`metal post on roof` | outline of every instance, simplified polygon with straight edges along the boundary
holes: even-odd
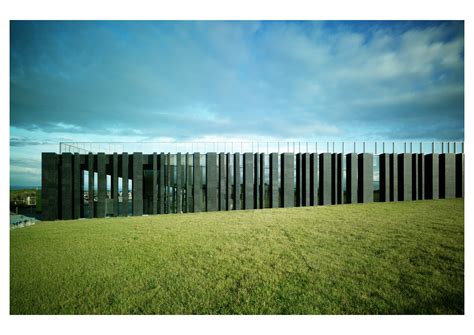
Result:
[[[377,155],[377,142],[375,142],[375,155]]]

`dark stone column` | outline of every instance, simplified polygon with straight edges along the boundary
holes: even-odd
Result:
[[[278,208],[279,189],[278,176],[278,154],[276,153],[271,153],[269,159],[269,165],[270,171],[269,169],[270,193],[270,208]]]
[[[69,220],[73,218],[73,158],[72,154],[68,152],[69,153],[62,153],[61,158],[61,166],[60,170],[61,178],[61,192],[60,196],[61,210],[61,220]]]
[[[260,186],[259,184],[260,189],[259,192],[260,198],[259,203],[260,201],[260,207],[258,208],[265,208],[265,195],[266,191],[265,184],[265,154],[261,153],[259,158],[260,160]]]
[[[282,206],[283,208],[290,207],[294,207],[295,200],[294,183],[294,172],[295,168],[294,163],[294,153],[282,153],[281,156],[281,172]]]
[[[143,156],[141,152],[134,152],[133,155],[133,182],[132,180],[133,185],[132,192],[133,192],[132,199],[132,207],[133,205],[132,211],[134,216],[139,216],[143,215]]]
[[[336,196],[337,204],[344,204],[343,197],[343,154],[339,153],[336,157],[337,164],[336,169]]]
[[[83,194],[81,194],[81,176],[82,172],[81,167],[80,156],[79,152],[74,154],[73,171],[74,175],[73,182],[73,218],[78,220],[81,216],[81,198],[83,198]]]
[[[158,209],[158,213],[160,214],[164,214],[165,212],[165,201],[166,203],[165,197],[166,193],[165,192],[166,185],[165,181],[166,161],[166,156],[164,152],[161,152],[158,157],[158,164],[159,168],[158,177],[158,202],[159,200]]]
[[[425,199],[439,199],[439,154],[426,154],[425,157]]]
[[[455,188],[456,181],[455,172],[455,155],[452,153],[445,154],[439,154],[439,160],[440,168],[439,166],[440,180],[440,199],[446,199],[455,198],[455,193],[456,195]]]
[[[232,167],[233,169],[232,161],[232,157],[230,153],[227,153],[226,156],[226,210],[230,210],[234,208],[233,202],[232,191]]]
[[[95,175],[94,177],[95,165],[95,155],[89,152],[88,157],[88,188],[89,210],[89,218],[91,218],[95,217],[95,211],[96,213],[94,198],[94,189],[95,185],[94,181]]]
[[[303,198],[302,193],[302,183],[303,185],[302,177],[303,179],[302,172],[302,154],[297,152],[296,157],[296,205],[297,207],[302,206],[303,201],[302,198]]]
[[[418,198],[418,183],[419,179],[418,174],[418,159],[417,154],[412,154],[412,200],[417,200]]]
[[[188,213],[193,211],[193,205],[192,186],[192,168],[191,163],[192,157],[188,152],[186,155],[186,212],[189,212]]]
[[[418,172],[417,179],[418,185],[417,192],[418,190],[417,199],[419,200],[423,200],[424,198],[425,191],[424,190],[425,186],[424,181],[425,181],[424,170],[425,172],[424,164],[425,166],[424,158],[424,154],[421,154],[421,153],[417,155],[417,164]]]
[[[358,203],[366,203],[373,202],[373,196],[374,192],[373,187],[373,155],[368,153],[358,154]]]
[[[346,202],[352,204],[357,203],[358,195],[357,187],[358,183],[358,159],[357,154],[353,153],[346,154]]]
[[[305,153],[303,154],[302,155],[302,170],[301,168],[302,176],[302,193],[301,191],[302,197],[302,206],[310,206],[310,191],[311,187],[310,178],[310,155],[309,153]]]
[[[206,178],[207,182],[206,187],[206,194],[207,200],[206,207],[206,211],[218,211],[218,182],[217,157],[217,153],[206,153]]]
[[[315,152],[310,155],[310,205],[315,207],[318,203],[318,173],[319,169],[318,160],[318,156]]]
[[[200,153],[194,153],[193,156],[193,201],[194,205],[193,210],[195,212],[201,212],[202,206],[202,180],[201,176],[200,157]]]
[[[158,157],[156,152],[154,152],[152,156],[152,214],[157,214],[158,212],[158,161]]]
[[[389,192],[390,198],[389,196],[390,201],[394,202],[398,201],[398,161],[397,154],[390,154],[389,157],[389,181],[390,187]]]
[[[97,153],[97,161],[98,181],[97,186],[98,184],[97,203],[97,217],[101,218],[105,217],[106,213],[106,204],[105,206],[106,198],[106,192],[107,192],[106,188],[107,184],[106,177],[106,157],[105,153]]]
[[[219,155],[219,200],[218,207],[220,211],[226,210],[226,167],[225,165],[226,157],[225,153],[221,152]]]
[[[112,156],[112,164],[111,185],[111,194],[113,206],[112,213],[114,217],[118,217],[118,163],[118,156],[115,152]]]
[[[128,216],[129,212],[128,209],[128,205],[129,199],[128,194],[129,190],[128,186],[129,182],[129,157],[128,153],[124,152],[121,156],[122,184],[122,207],[121,216]]]
[[[337,158],[337,154],[333,153],[331,155],[331,204],[337,204],[337,192],[338,184],[337,175],[338,165]]]
[[[176,153],[176,213],[182,213],[182,189],[183,171],[181,163],[181,153]]]
[[[321,153],[319,157],[320,162],[319,163],[319,178],[320,200],[320,205],[330,205],[332,200],[332,185],[331,181],[332,175],[332,161],[330,153]]]
[[[57,220],[59,217],[59,185],[58,156],[54,153],[42,153],[42,187],[41,191],[42,203],[42,220]]]
[[[241,208],[241,188],[240,167],[240,153],[234,153],[234,193],[235,191],[234,198],[234,209],[236,210],[240,210]]]
[[[256,209],[260,208],[260,189],[259,185],[260,179],[260,163],[259,154],[255,152],[254,157],[254,207],[252,207]]]
[[[380,188],[380,201],[382,202],[386,202],[390,201],[390,161],[389,154],[384,153],[379,156],[379,166]]]
[[[455,171],[456,177],[456,197],[459,198],[464,198],[464,165],[465,167],[464,158],[464,153],[458,153],[460,154],[456,154],[455,168],[456,172]]]
[[[399,154],[398,157],[398,200],[403,201],[412,200],[412,154]]]
[[[243,168],[244,166],[243,173],[244,177],[243,188],[243,196],[244,194],[243,203],[244,209],[252,209],[254,206],[254,182],[253,178],[254,162],[253,153],[244,153],[244,163]]]

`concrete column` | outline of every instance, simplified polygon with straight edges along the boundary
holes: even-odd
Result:
[[[269,184],[270,194],[270,208],[278,208],[278,202],[279,194],[278,171],[278,153],[271,153],[269,157],[269,178],[270,186]]]
[[[183,171],[181,163],[182,156],[181,158],[181,153],[176,153],[176,213],[182,213],[182,191]]]
[[[394,202],[398,201],[398,161],[397,154],[389,154],[389,182],[390,186],[389,191],[389,197],[390,201]]]
[[[157,214],[158,212],[158,161],[158,157],[156,152],[154,152],[152,156],[152,188],[152,214]]]
[[[233,178],[232,171],[233,167],[232,160],[232,156],[229,152],[226,155],[226,210],[232,210],[234,207],[232,192],[232,184]]]
[[[309,153],[305,153],[303,154],[302,155],[302,170],[301,168],[302,174],[302,206],[311,206],[310,195],[311,184],[310,179],[310,155]]]
[[[106,191],[107,186],[106,173],[106,157],[105,153],[97,153],[97,162],[98,180],[97,185],[98,189],[97,198],[97,207],[96,212],[98,218],[102,218],[106,216],[106,203],[105,205],[106,200],[107,190]]]
[[[337,154],[333,153],[331,155],[331,204],[337,204],[337,192],[338,184],[337,175],[338,165],[337,158]]]
[[[42,153],[42,187],[41,191],[42,203],[42,220],[57,220],[59,217],[59,184],[58,157],[55,153]]]
[[[418,170],[417,179],[418,184],[417,191],[418,191],[417,198],[419,200],[423,200],[424,198],[425,191],[424,190],[425,186],[424,181],[425,181],[424,170],[425,172],[424,164],[425,166],[424,158],[424,154],[419,153],[421,154],[417,154],[417,166]]]
[[[159,200],[158,213],[160,214],[164,214],[165,212],[165,201],[166,201],[165,197],[166,193],[165,191],[166,185],[165,181],[166,161],[166,157],[164,151],[159,154],[158,166],[159,164],[158,183],[158,202]]]
[[[389,154],[384,153],[379,156],[379,165],[380,187],[380,201],[382,202],[386,202],[390,201],[390,163]]]
[[[112,164],[111,185],[111,194],[113,207],[112,212],[113,216],[116,217],[118,216],[118,203],[119,205],[118,198],[118,156],[115,152],[112,156]]]
[[[259,185],[260,181],[260,163],[259,154],[255,152],[254,157],[254,204],[253,208],[257,209],[260,208],[260,189]]]
[[[128,216],[128,202],[129,198],[128,196],[129,188],[128,190],[129,174],[129,157],[128,153],[124,152],[121,156],[122,160],[121,159],[122,181],[122,210],[120,214],[123,216]]]
[[[310,192],[310,205],[315,207],[318,203],[318,173],[319,169],[318,160],[318,156],[315,152],[310,155],[310,188],[309,186]]]
[[[143,156],[141,152],[134,152],[133,155],[133,181],[132,179],[133,186],[132,190],[133,194],[132,195],[132,211],[134,216],[139,216],[143,215]]]
[[[418,159],[417,154],[412,154],[412,200],[417,200],[418,198],[418,183],[419,179],[418,174]]]
[[[368,153],[363,153],[358,155],[358,203],[366,203],[373,202],[373,196],[374,192],[373,185],[373,155]]]
[[[254,177],[253,179],[254,162],[253,153],[244,153],[243,177],[243,205],[244,209],[250,209],[254,208]]]
[[[398,200],[403,201],[412,200],[412,154],[399,154],[398,157]]]
[[[344,197],[343,190],[343,154],[339,153],[340,154],[336,154],[336,159],[337,163],[336,170],[336,198],[337,204],[344,204],[343,195]]]
[[[200,157],[200,153],[194,153],[193,156],[193,211],[196,212],[201,212],[202,206],[202,181],[201,174]]]
[[[170,214],[172,212],[172,208],[173,196],[171,178],[172,180],[171,167],[172,169],[171,158],[171,154],[169,153],[165,155],[165,199],[164,206],[165,212],[166,214]]]
[[[206,196],[207,200],[206,205],[206,211],[218,211],[218,181],[217,158],[217,153],[206,153],[206,181],[207,179],[206,188]]]
[[[73,218],[78,220],[81,216],[81,199],[83,198],[83,194],[81,194],[81,176],[82,172],[81,168],[80,155],[79,153],[74,153],[73,172],[74,176],[73,181]]]
[[[226,210],[226,167],[225,165],[226,157],[225,153],[221,152],[219,155],[219,198],[218,207],[220,211]]]
[[[296,205],[297,207],[302,206],[303,201],[302,188],[303,181],[302,180],[303,176],[302,175],[302,154],[297,152],[296,157],[296,195],[295,193],[296,199]]]
[[[88,188],[89,210],[89,218],[91,218],[95,217],[95,211],[96,213],[94,198],[94,189],[95,185],[94,181],[95,175],[94,177],[95,165],[95,155],[89,152],[88,157]]]
[[[456,154],[455,162],[456,188],[456,197],[459,198],[464,198],[464,165],[465,167],[464,158],[464,153],[458,153],[460,154]]]
[[[234,209],[236,210],[240,210],[241,208],[241,188],[240,167],[240,153],[234,153]]]
[[[61,179],[60,177],[61,185],[61,192],[60,197],[61,207],[60,211],[62,220],[69,220],[73,218],[73,158],[72,154],[68,152],[69,153],[62,153],[61,158],[61,166],[60,171]]]
[[[452,153],[448,153],[446,154],[440,154],[439,157],[440,189],[439,187],[440,193],[440,199],[446,199],[455,198],[456,193],[455,191],[456,187],[455,166],[455,155]]]
[[[266,192],[265,183],[265,154],[261,153],[259,158],[260,160],[260,183],[259,187],[260,187],[259,193],[260,197],[259,204],[260,202],[260,207],[258,208],[265,208],[265,196]]]
[[[192,168],[191,163],[192,157],[188,152],[186,155],[186,208],[186,212],[189,212],[188,213],[193,211],[193,207],[192,186]]]
[[[295,202],[294,181],[294,172],[295,168],[294,163],[294,153],[282,153],[281,156],[281,191],[282,189],[281,198],[282,202],[281,207],[285,208],[288,207],[294,207]]]
[[[358,202],[358,192],[357,188],[358,182],[358,159],[357,154],[353,153],[346,154],[346,202],[354,204]]]
[[[320,162],[319,163],[319,179],[320,201],[320,205],[327,205],[331,204],[332,198],[332,184],[331,180],[332,176],[332,159],[330,153],[321,153],[319,157]]]
[[[425,199],[439,199],[439,154],[426,154],[425,157]]]

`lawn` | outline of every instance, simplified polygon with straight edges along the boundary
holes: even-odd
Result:
[[[45,222],[10,232],[10,314],[464,314],[464,203],[462,199],[391,203],[383,203],[223,212]]]

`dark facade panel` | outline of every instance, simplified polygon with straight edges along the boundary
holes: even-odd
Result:
[[[310,154],[310,188],[309,186],[310,192],[310,205],[315,207],[318,203],[318,188],[319,184],[318,179],[319,168],[318,159],[318,154],[314,153]]]
[[[439,154],[426,154],[425,157],[425,199],[439,199]]]
[[[297,152],[296,157],[296,167],[295,171],[296,175],[296,190],[295,195],[296,205],[297,207],[302,206],[303,202],[302,187],[303,182],[302,179],[303,179],[302,172],[302,154]]]
[[[226,210],[226,180],[227,182],[226,175],[226,157],[225,153],[221,152],[219,155],[219,177],[218,175],[219,181],[219,194],[218,209],[221,211]]]
[[[460,154],[456,154],[455,171],[456,169],[456,197],[459,198],[464,198],[464,165],[465,167],[464,158],[464,153],[458,153]]]
[[[182,161],[182,157],[181,153],[177,153],[176,156],[176,193],[175,191],[176,197],[176,212],[178,213],[182,213],[182,190],[183,176]]]
[[[368,153],[358,154],[358,203],[366,203],[373,202],[374,198],[373,177],[373,155]]]
[[[188,213],[193,211],[193,205],[192,186],[192,167],[191,163],[192,161],[192,157],[188,152],[186,155],[186,202],[185,211]]]
[[[81,182],[83,183],[80,157],[80,153],[75,153],[73,157],[73,175],[74,173],[73,180],[73,218],[78,220],[81,216],[82,207],[81,205],[81,201],[83,198],[83,188]]]
[[[270,195],[270,208],[278,208],[279,200],[279,194],[278,171],[278,154],[276,153],[271,153],[269,157],[269,179],[270,183],[269,188],[270,192],[269,197]]]
[[[232,210],[234,207],[234,205],[232,193],[232,180],[233,175],[232,170],[233,167],[232,162],[232,155],[228,152],[226,155],[226,210]]]
[[[397,154],[389,154],[389,165],[390,173],[389,171],[390,179],[389,177],[390,182],[390,186],[389,190],[390,194],[390,201],[394,202],[398,201],[398,159]]]
[[[132,198],[132,212],[134,216],[139,216],[143,215],[143,156],[141,152],[133,152],[133,168],[132,193],[133,191]]]
[[[65,220],[69,220],[73,218],[73,157],[71,153],[63,153],[61,156],[61,167],[60,171],[61,175],[61,193],[60,197],[61,201],[61,219]]]
[[[418,171],[418,159],[417,154],[412,154],[412,200],[418,200],[418,184],[419,180]]]
[[[119,204],[118,193],[118,167],[118,155],[119,154],[115,153],[112,156],[112,167],[111,182],[111,186],[112,208],[112,214],[114,217],[118,216],[118,208]]]
[[[440,199],[448,199],[455,198],[455,186],[456,182],[455,173],[455,155],[452,153],[445,154],[440,154],[439,157],[440,189]]]
[[[386,202],[390,201],[390,159],[389,154],[384,153],[379,156],[379,160],[380,192],[380,198],[379,198],[381,202]]]
[[[256,209],[260,208],[260,189],[259,185],[260,181],[260,163],[259,154],[257,153],[255,154],[254,155],[254,208]]]
[[[260,163],[260,170],[259,195],[260,199],[259,200],[260,207],[258,208],[265,208],[266,191],[265,182],[265,154],[263,153],[259,155]]]
[[[200,157],[200,153],[194,153],[193,156],[193,208],[193,212],[201,212],[202,204],[202,181],[201,174]]]
[[[344,203],[343,184],[343,154],[339,153],[336,157],[337,166],[336,169],[336,189],[335,187],[336,193],[336,200],[337,204],[342,204]]]
[[[302,155],[302,170],[301,168],[302,176],[302,206],[309,206],[311,205],[310,196],[311,190],[310,169],[310,155],[309,153],[305,153],[303,154]]]
[[[357,189],[358,181],[358,158],[356,153],[351,153],[346,155],[346,203],[357,203],[358,193]]]
[[[330,205],[332,202],[332,158],[330,153],[323,153],[319,155],[319,191],[320,199],[319,203],[322,205]]]
[[[98,190],[97,195],[97,200],[96,217],[102,218],[106,216],[106,197],[107,193],[106,186],[107,186],[106,181],[106,157],[105,153],[97,153],[97,163],[98,179],[97,186]]]
[[[152,158],[152,183],[151,187],[152,189],[152,214],[157,214],[158,212],[158,156],[156,152],[154,152]]]
[[[412,200],[412,154],[398,154],[398,201],[407,201]]]
[[[42,153],[42,187],[41,191],[42,203],[42,208],[43,220],[57,220],[59,217],[59,174],[58,167],[59,161],[57,154],[53,153]]]
[[[281,156],[281,191],[282,189],[281,198],[282,204],[280,206],[284,208],[289,207],[294,207],[295,202],[294,181],[294,173],[295,169],[294,160],[294,153],[282,153]]]
[[[165,212],[165,194],[166,194],[165,190],[166,186],[165,179],[166,161],[166,157],[164,152],[159,153],[158,162],[159,169],[158,176],[158,213],[160,214],[164,214]]]
[[[96,209],[95,210],[94,191],[94,184],[95,175],[94,177],[95,165],[95,155],[91,153],[89,153],[88,158],[88,191],[89,213],[89,218],[91,218],[95,217],[95,213]]]
[[[424,199],[425,189],[425,175],[424,177],[425,169],[425,165],[424,154],[417,154],[417,167],[418,171],[417,180],[418,185],[417,188],[417,193],[418,191],[417,198],[418,200],[422,200]]]
[[[241,183],[242,183],[240,175],[240,166],[241,158],[240,153],[235,153],[234,156],[234,210],[240,210],[241,208]]]
[[[250,209],[254,208],[254,178],[253,174],[254,170],[254,158],[252,153],[244,153],[243,170],[243,205],[244,209]]]

